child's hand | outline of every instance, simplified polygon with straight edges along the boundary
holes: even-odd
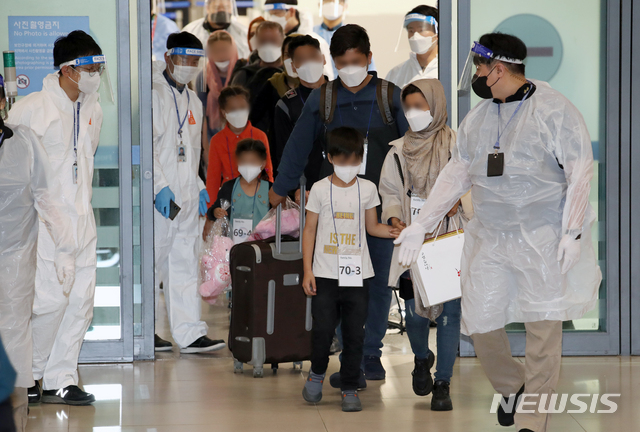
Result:
[[[316,287],[316,283],[315,278],[312,272],[305,272],[303,280],[302,286],[306,295],[309,296],[314,296],[317,294]]]
[[[461,200],[459,200],[450,211],[447,215],[447,216],[451,218],[457,214],[459,206],[461,205]]]
[[[220,219],[228,215],[227,211],[221,208],[217,208],[214,210],[214,214],[215,218]]]
[[[392,238],[398,238],[403,228],[399,229],[400,228],[391,227],[387,226],[389,230],[389,236]]]
[[[400,231],[397,232],[401,232],[404,229],[406,228],[406,223],[402,222],[402,221],[395,217],[391,217],[393,218],[390,218],[391,226],[396,229]],[[395,238],[398,236],[394,237]]]
[[[207,219],[205,223],[205,226],[203,232],[203,240],[206,241],[207,239],[207,237],[211,230],[213,226],[214,221]]]

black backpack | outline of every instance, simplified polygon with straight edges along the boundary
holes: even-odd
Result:
[[[393,95],[395,88],[394,84],[383,79],[378,79],[376,85],[376,97],[379,109],[382,114],[385,125],[389,125],[394,124],[395,120],[394,115]],[[337,104],[337,100],[338,80],[336,80],[326,83],[321,86],[320,103],[320,109],[319,111],[320,117],[325,124],[325,126],[332,122]]]

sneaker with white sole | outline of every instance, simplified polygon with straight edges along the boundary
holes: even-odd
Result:
[[[206,336],[202,336],[188,346],[180,349],[180,352],[185,354],[198,353],[217,351],[226,348],[226,343],[222,340],[212,340]]]
[[[40,383],[37,379],[34,386],[28,389],[28,403],[31,404],[35,404],[40,403],[42,394],[41,389]]]
[[[161,337],[156,334],[154,336],[154,346],[155,352],[164,352],[171,351],[174,345],[170,342],[161,338]]]

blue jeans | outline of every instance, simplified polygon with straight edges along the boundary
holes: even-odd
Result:
[[[384,239],[367,235],[367,239],[369,252],[375,274],[374,278],[369,280],[369,299],[368,314],[365,329],[365,337],[363,355],[370,356],[381,357],[383,344],[382,340],[386,334],[392,295],[392,291],[388,286],[388,280],[394,245],[392,239]]]
[[[460,329],[461,307],[460,299],[457,299],[444,303],[442,314],[436,319],[437,327],[437,364],[435,376],[436,381],[441,380],[450,382],[452,376],[454,363],[457,355],[460,337]],[[415,314],[415,299],[405,300],[406,314],[406,327],[412,350],[417,359],[425,359],[430,351],[428,342],[429,334],[430,320]]]

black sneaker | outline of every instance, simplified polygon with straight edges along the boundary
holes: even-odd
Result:
[[[44,390],[42,393],[42,403],[53,404],[63,404],[77,406],[89,405],[96,401],[93,394],[85,392],[75,385],[71,385],[64,388],[56,390]]]
[[[221,340],[211,340],[206,336],[202,336],[195,341],[187,347],[181,348],[180,352],[185,354],[192,353],[199,353],[215,351],[220,350],[226,347],[225,341]]]
[[[155,352],[162,352],[171,351],[173,347],[172,343],[163,339],[156,334],[154,336],[154,340]]]
[[[452,402],[450,396],[449,382],[443,380],[439,380],[434,383],[433,389],[433,394],[431,402],[431,410],[436,411],[448,411],[453,409]]]
[[[435,361],[435,355],[430,350],[426,359],[420,359],[414,358],[414,369],[412,372],[412,385],[414,393],[419,396],[425,396],[431,393],[433,386],[433,379],[431,375],[431,369]]]
[[[520,396],[524,393],[525,387],[523,385],[515,396],[515,401],[512,409],[508,413],[502,408],[502,404],[498,405],[497,415],[499,424],[506,427],[511,426],[515,424],[514,416],[515,414],[515,410],[518,404]],[[503,397],[505,403],[508,403],[510,398],[508,397]]]
[[[341,389],[341,380],[340,373],[336,372],[330,376],[330,384],[332,388]],[[363,390],[367,388],[367,384],[364,373],[361,369],[358,381],[358,390]]]
[[[42,394],[41,393],[41,388],[40,383],[37,379],[34,386],[28,389],[28,403],[31,404],[35,404],[40,403]]]
[[[374,356],[364,356],[364,370],[365,376],[367,380],[384,380],[386,376],[386,372],[383,366],[382,366],[380,357]]]

